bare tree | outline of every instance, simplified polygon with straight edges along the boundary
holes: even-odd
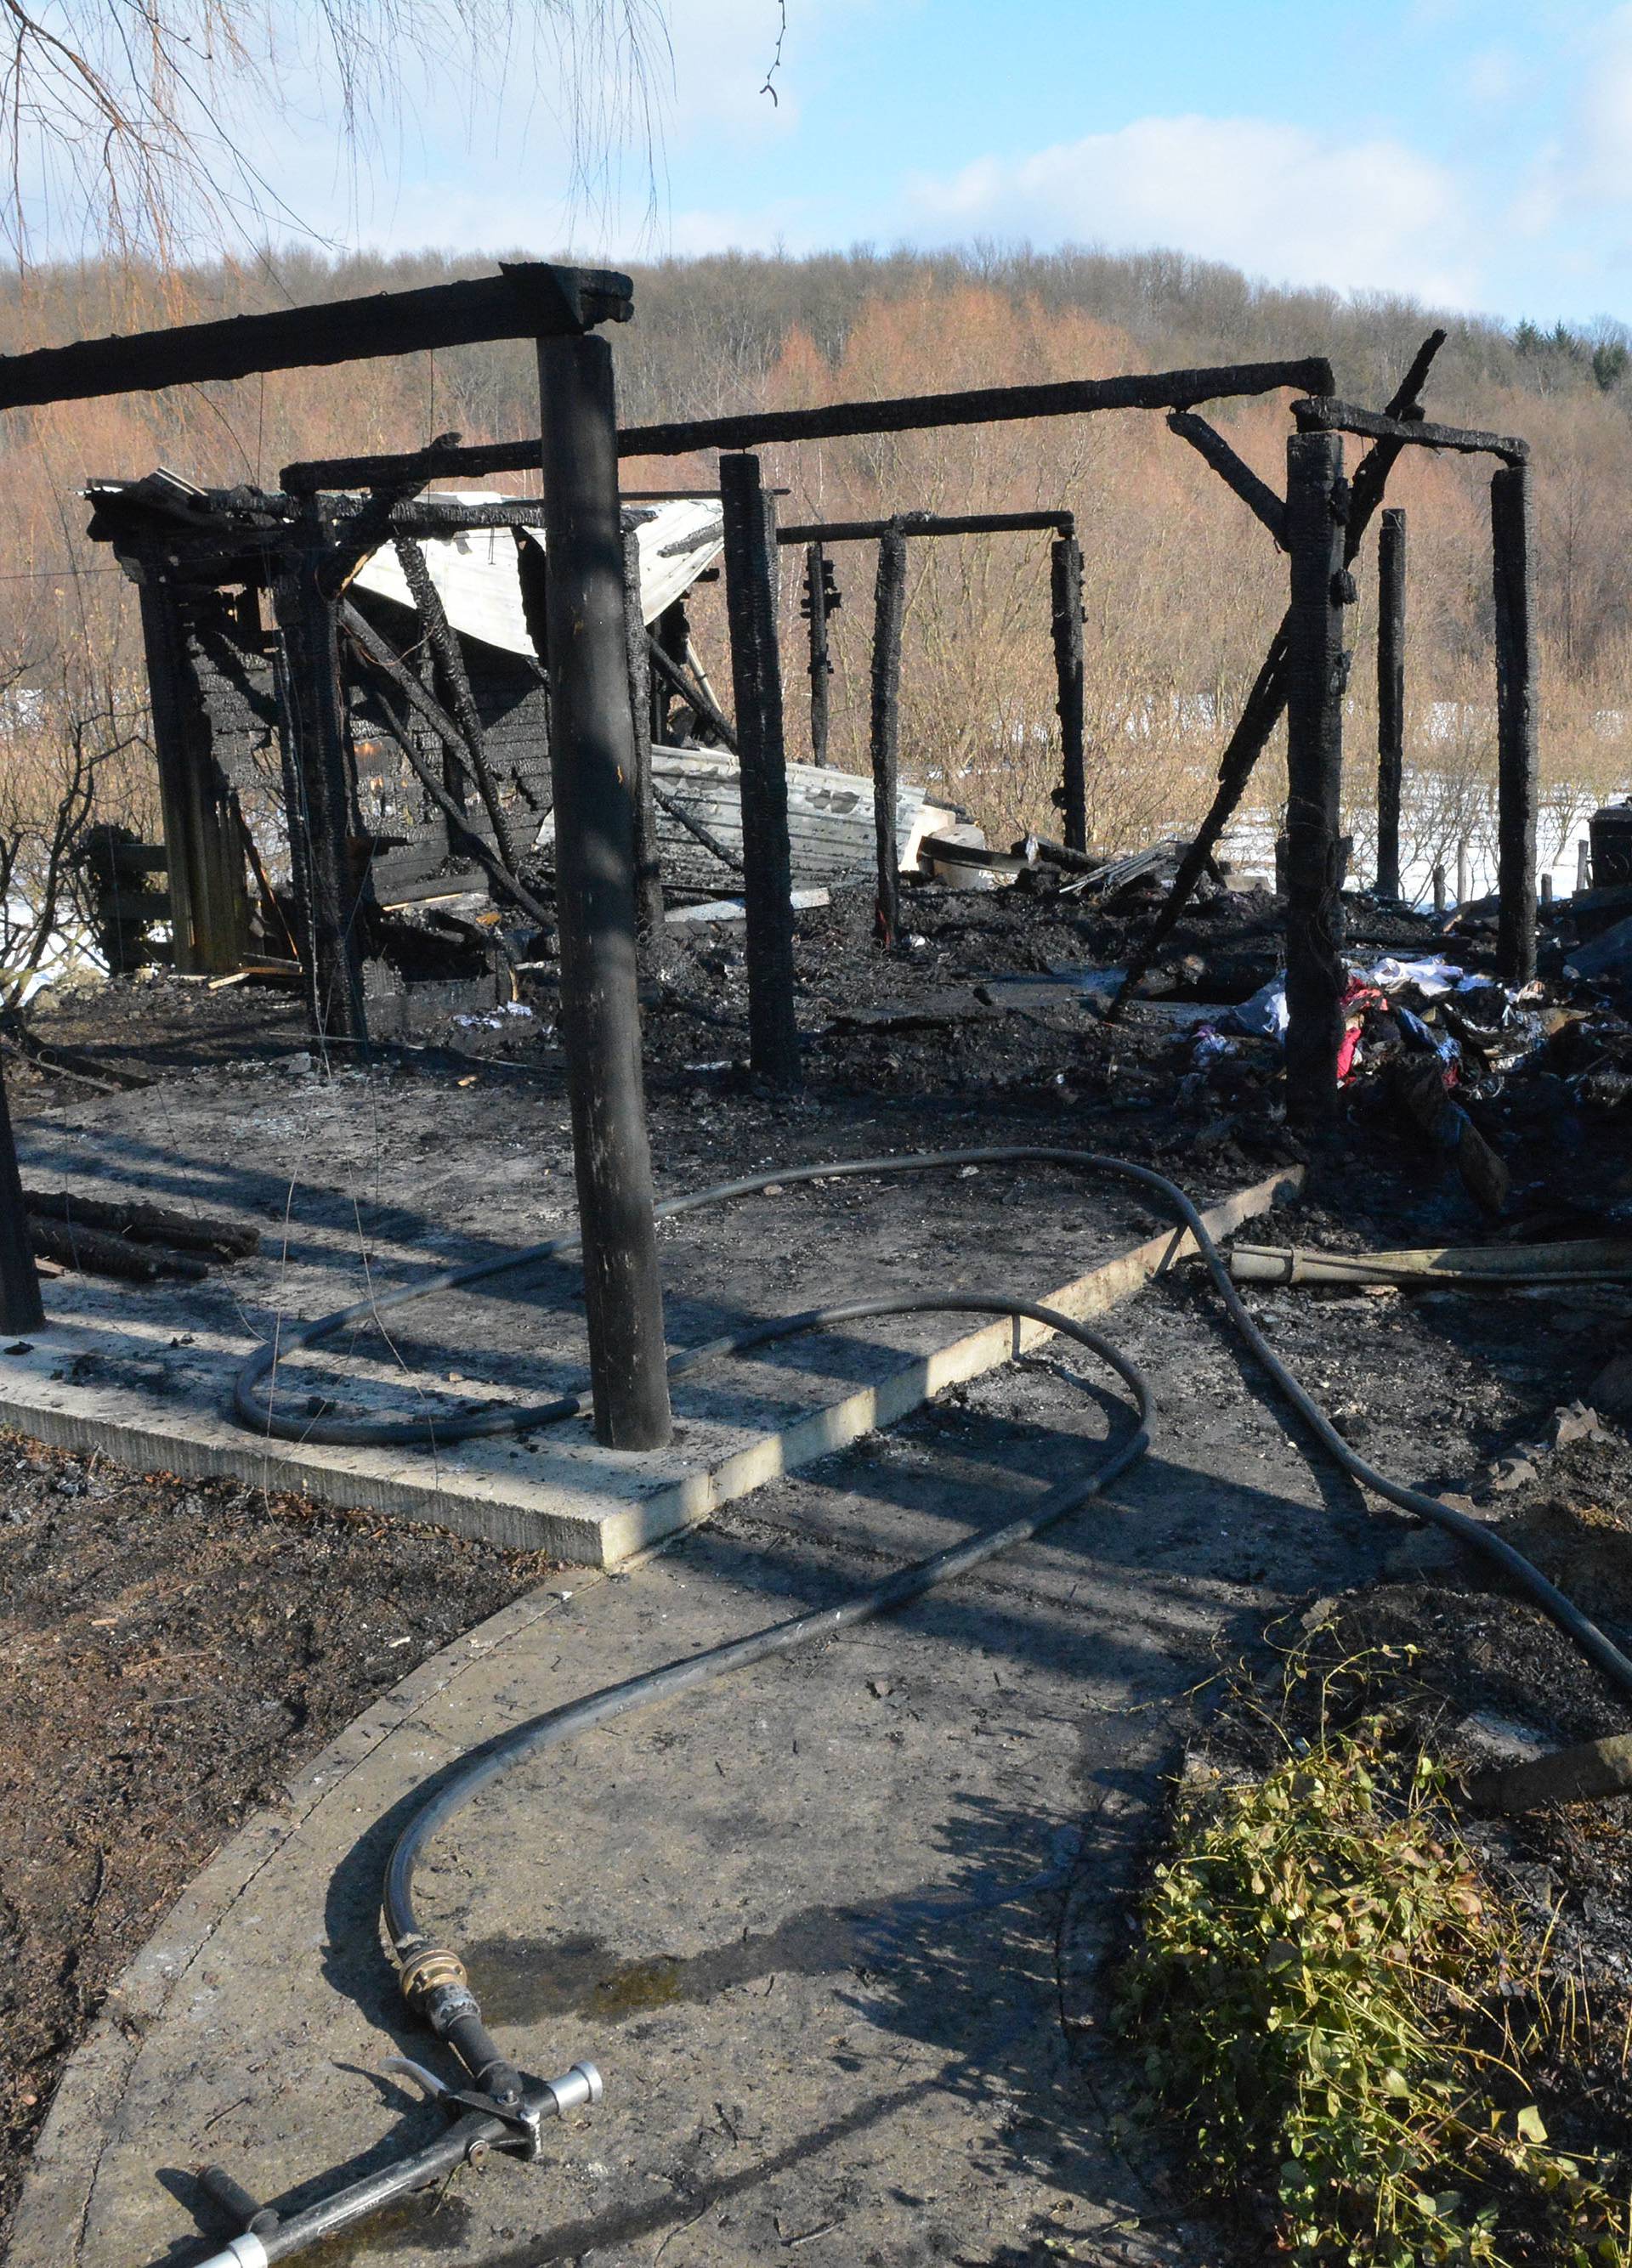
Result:
[[[309,230],[253,155],[268,125],[317,107],[335,119],[343,151],[379,154],[413,71],[440,85],[455,71],[481,96],[496,99],[524,72],[533,82],[526,92],[556,119],[572,192],[591,201],[605,188],[617,153],[633,140],[654,181],[658,137],[658,74],[668,63],[666,0],[0,0],[0,144],[12,188],[4,224],[19,261],[33,248],[141,259],[169,269],[202,241],[259,243],[270,235]]]

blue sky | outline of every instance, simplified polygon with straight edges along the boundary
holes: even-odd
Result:
[[[1141,7],[1039,0],[1008,8],[972,0],[790,0],[777,105],[759,92],[776,41],[776,0],[672,0],[672,62],[656,71],[662,146],[653,217],[639,149],[624,154],[621,194],[572,204],[557,124],[519,58],[504,102],[443,74],[410,92],[400,126],[366,156],[359,184],[341,178],[322,119],[268,153],[270,173],[299,210],[339,239],[389,246],[570,247],[580,256],[987,239],[1173,247],[1281,281],[1411,295],[1510,320],[1632,319],[1632,8],[1547,0],[1526,7],[1458,0],[1374,0],[1366,7],[1159,0]]]

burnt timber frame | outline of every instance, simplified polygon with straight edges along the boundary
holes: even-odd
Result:
[[[776,536],[754,451],[762,446],[1129,409],[1191,413],[1202,402],[1291,388],[1326,402],[1334,399],[1332,367],[1322,357],[1291,360],[852,402],[624,430],[617,437],[619,456],[674,456],[719,450],[727,525],[727,584],[737,696],[749,940],[750,1045],[755,1069],[769,1079],[791,1085],[799,1076],[794,1006],[781,682],[774,605]],[[292,493],[358,485],[372,487],[524,470],[534,461],[525,442],[469,446],[437,445],[412,454],[302,461],[284,467],[280,478]],[[1254,758],[1282,713],[1285,623],[1249,704]],[[1068,564],[1055,585],[1057,650],[1063,670],[1080,664],[1080,626],[1059,619],[1071,606]],[[1375,504],[1399,442],[1377,442]],[[977,519],[1010,527],[1025,515],[969,515],[958,525],[969,533]],[[1067,786],[1067,824],[1080,833],[1077,814],[1085,799]],[[790,526],[788,541],[810,542],[831,530]],[[1211,460],[1240,464],[1222,437],[1214,437]],[[1390,405],[1391,414],[1413,405],[1415,394],[1403,390]],[[1419,386],[1427,361],[1421,356],[1407,383]],[[882,533],[876,522],[851,524],[859,534]],[[1062,730],[1071,732],[1070,704],[1061,700]]]
[[[511,262],[495,277],[51,349],[0,359],[0,409],[501,339],[530,337],[538,343],[542,438],[529,445],[528,465],[543,472],[551,638],[559,924],[576,1171],[583,1237],[595,1433],[605,1445],[635,1450],[663,1446],[671,1432],[648,1145],[640,1071],[631,812],[626,784],[634,770],[610,350],[594,328],[631,313],[632,285],[619,274]],[[9,1329],[38,1328],[41,1309],[10,1127],[0,1101],[0,1319]],[[333,879],[344,845],[330,840],[309,881],[329,902],[313,909],[313,927],[329,937],[334,965],[319,978],[336,986],[349,1015],[351,912]],[[332,652],[338,590],[292,593],[302,613],[320,597]],[[316,670],[320,709],[327,665]]]
[[[877,835],[879,941],[892,944],[898,928],[898,885],[893,863],[894,814],[898,781],[899,696],[905,578],[905,538],[1051,532],[1051,630],[1057,677],[1056,710],[1061,726],[1062,781],[1055,799],[1063,811],[1066,848],[1081,852],[1087,850],[1085,760],[1082,562],[1074,512],[1065,509],[951,516],[911,511],[885,519],[796,524],[779,530],[778,541],[807,547],[805,609],[810,626],[811,740],[816,762],[824,763],[827,735],[827,615],[838,598],[819,607],[827,546],[847,541],[878,541],[881,549],[875,593],[871,687],[870,748]],[[899,563],[885,571],[885,549],[902,545]],[[880,784],[881,766],[890,773],[888,789]]]

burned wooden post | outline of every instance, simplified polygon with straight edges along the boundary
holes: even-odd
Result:
[[[1498,789],[1498,971],[1505,983],[1518,986],[1532,981],[1536,968],[1536,845],[1539,784],[1538,725],[1530,529],[1530,488],[1528,462],[1506,462],[1491,478],[1491,507],[1497,681]]]
[[[899,933],[899,866],[897,836],[901,663],[906,579],[906,538],[899,523],[892,523],[880,539],[875,585],[871,681],[871,752],[877,865],[876,938],[882,946],[893,948]]]
[[[1087,850],[1086,777],[1085,770],[1082,561],[1080,545],[1074,534],[1056,538],[1051,548],[1052,625],[1058,687],[1057,707],[1061,733],[1063,832],[1067,847],[1078,851]]]
[[[635,762],[628,666],[626,611],[611,351],[603,337],[586,335],[540,338],[537,349],[541,394],[557,887],[563,1034],[573,1130],[595,1435],[606,1447],[647,1450],[666,1445],[672,1432],[640,1049],[631,781]]]
[[[653,773],[652,679],[646,630],[642,612],[640,557],[637,530],[629,527],[623,537],[625,637],[630,701],[634,734],[634,768],[631,779],[634,873],[637,932],[642,938],[660,932],[664,915]]]
[[[1381,515],[1378,560],[1377,696],[1377,833],[1376,887],[1379,895],[1398,900],[1401,891],[1399,836],[1404,747],[1404,701],[1407,528],[1405,510],[1389,507]]]
[[[780,1086],[798,1085],[801,1071],[794,991],[794,939],[782,693],[777,618],[777,549],[774,500],[764,493],[757,456],[734,453],[720,458],[727,611],[732,652],[742,831],[750,1063],[757,1074]]]
[[[140,613],[151,694],[153,736],[165,843],[174,967],[185,974],[226,974],[240,967],[247,941],[248,912],[238,815],[231,787],[214,756],[210,718],[188,643],[181,593],[160,563],[150,556],[141,561]]]
[[[830,681],[832,673],[828,628],[829,616],[841,602],[823,543],[818,539],[807,546],[804,586],[801,609],[809,624],[809,673],[812,763],[822,768],[826,765],[830,720]]]
[[[1342,746],[1342,703],[1347,674],[1342,609],[1354,587],[1343,563],[1348,502],[1340,437],[1321,431],[1294,434],[1288,441],[1287,531],[1290,562],[1290,603],[1287,618],[1288,811],[1286,1082],[1289,1118],[1316,1125],[1335,1116],[1344,976],[1340,954],[1338,871]]]
[[[313,517],[310,542],[287,560],[274,583],[274,608],[282,638],[286,718],[295,742],[291,772],[299,799],[287,811],[292,857],[302,877],[297,895],[306,917],[306,934],[300,939],[314,1036],[359,1041],[367,1039],[358,930],[361,859],[353,858],[352,769],[348,760],[345,706],[341,683],[336,598],[329,587],[329,549]]]
[[[43,1327],[45,1320],[5,1090],[4,1076],[0,1074],[0,1329],[14,1334]]]

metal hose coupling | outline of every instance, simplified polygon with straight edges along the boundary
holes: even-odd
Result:
[[[441,2036],[456,2017],[474,2013],[477,2005],[469,1989],[468,1973],[458,1955],[449,1948],[423,1945],[402,1956],[399,1974],[399,1986],[408,2007]]]

